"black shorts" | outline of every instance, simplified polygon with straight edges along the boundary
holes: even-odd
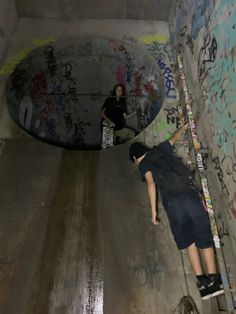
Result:
[[[201,202],[197,191],[191,190],[186,193],[178,195],[167,199],[163,202],[169,221],[171,230],[175,240],[179,249],[184,249],[195,243],[196,247],[203,249],[206,248],[213,247],[214,243],[209,220],[208,214],[204,208]]]

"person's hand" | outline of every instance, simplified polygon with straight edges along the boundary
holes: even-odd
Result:
[[[189,122],[188,122],[184,124],[182,128],[185,132],[187,130],[189,126]]]
[[[104,119],[103,121],[103,125],[106,126],[111,127],[115,127],[115,125],[111,120],[107,118],[108,119]]]
[[[160,220],[158,219],[157,215],[153,216],[152,216],[151,220],[154,225],[156,225],[160,224]]]

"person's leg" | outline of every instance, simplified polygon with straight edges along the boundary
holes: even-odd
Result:
[[[223,293],[222,284],[220,278],[216,273],[216,262],[213,247],[214,243],[209,221],[207,218],[207,214],[200,204],[199,199],[197,193],[193,192],[188,195],[185,195],[185,202],[182,202],[182,208],[185,208],[185,215],[181,217],[182,223],[185,218],[188,225],[185,224],[181,226],[181,230],[186,234],[181,237],[186,240],[180,244],[184,243],[188,239],[194,240],[190,244],[185,246],[188,256],[190,262],[197,279],[197,286],[200,293],[202,299],[204,300],[216,295]],[[207,276],[204,273],[201,261],[201,257],[200,252],[202,253],[205,264],[206,264]],[[189,221],[186,217],[190,217]],[[188,228],[189,225],[192,228]]]
[[[203,271],[200,257],[198,249],[195,245],[195,243],[193,243],[193,244],[186,248],[188,256],[190,262],[194,272],[196,276],[198,276],[203,275]]]
[[[129,126],[125,125],[125,128],[131,130],[132,131],[134,136],[136,136],[138,133],[136,129]]]
[[[207,273],[210,274],[216,274],[217,272],[216,267],[216,263],[214,251],[213,247],[208,247],[210,248],[201,249],[201,251],[206,267]]]
[[[211,292],[209,288],[208,289],[209,279],[203,272],[199,250],[196,246],[194,242],[193,244],[186,248],[188,255],[189,259],[197,280],[197,287],[201,296],[202,300],[209,299],[211,296]],[[207,260],[210,259],[209,256],[209,252],[204,252],[207,256]],[[209,269],[214,269],[209,267]]]
[[[189,203],[189,212],[191,216],[191,220],[193,225],[194,235],[194,241],[196,248],[199,248],[202,257],[205,263],[206,269],[207,274],[216,274],[216,262],[214,252],[214,243],[209,218],[207,214],[200,201],[199,195],[196,191],[192,191],[191,198],[190,197],[191,203]]]
[[[124,128],[120,130],[116,130],[115,133],[115,137],[118,137],[119,139],[118,143],[116,144],[121,144],[127,142],[129,140],[134,138],[135,137],[135,133],[131,129],[124,127],[126,128]]]
[[[206,265],[208,276],[208,288],[211,294],[211,296],[216,296],[221,294],[224,293],[224,289],[220,274],[217,271],[215,255],[214,248],[212,247],[208,247],[210,248],[201,249],[202,254]]]

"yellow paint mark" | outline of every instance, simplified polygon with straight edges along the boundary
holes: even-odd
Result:
[[[165,35],[160,35],[156,34],[154,35],[145,35],[138,37],[138,40],[146,44],[151,44],[155,42],[163,43],[167,43],[169,40],[169,36]]]
[[[49,38],[41,38],[35,39],[33,40],[33,44],[38,47],[44,46],[45,45],[49,43],[56,42],[55,38],[51,37],[47,37]]]
[[[25,58],[29,53],[35,49],[35,47],[40,47],[52,42],[53,42],[57,41],[52,37],[48,37],[50,38],[38,38],[33,40],[33,47],[26,48],[19,52],[10,59],[0,70],[0,76],[11,74],[14,70],[17,64]]]
[[[16,65],[28,55],[31,50],[32,52],[32,48],[27,48],[19,52],[14,56],[13,56],[11,60],[4,65],[0,70],[0,75],[4,75],[12,73]]]

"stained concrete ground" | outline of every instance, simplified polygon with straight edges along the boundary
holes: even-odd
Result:
[[[128,144],[123,145],[101,151],[87,152],[80,152],[64,150],[42,143],[30,138],[5,141],[2,148],[0,163],[0,197],[1,201],[0,218],[0,314],[44,314],[48,313],[63,314],[103,313],[108,314],[154,314],[193,313],[188,311],[180,312],[178,305],[182,297],[190,295],[196,304],[199,312],[205,314],[218,313],[216,300],[212,299],[202,302],[195,285],[195,280],[185,255],[177,250],[169,228],[164,210],[160,208],[161,225],[155,226],[151,225],[145,184],[141,182],[136,168],[128,161]]]

